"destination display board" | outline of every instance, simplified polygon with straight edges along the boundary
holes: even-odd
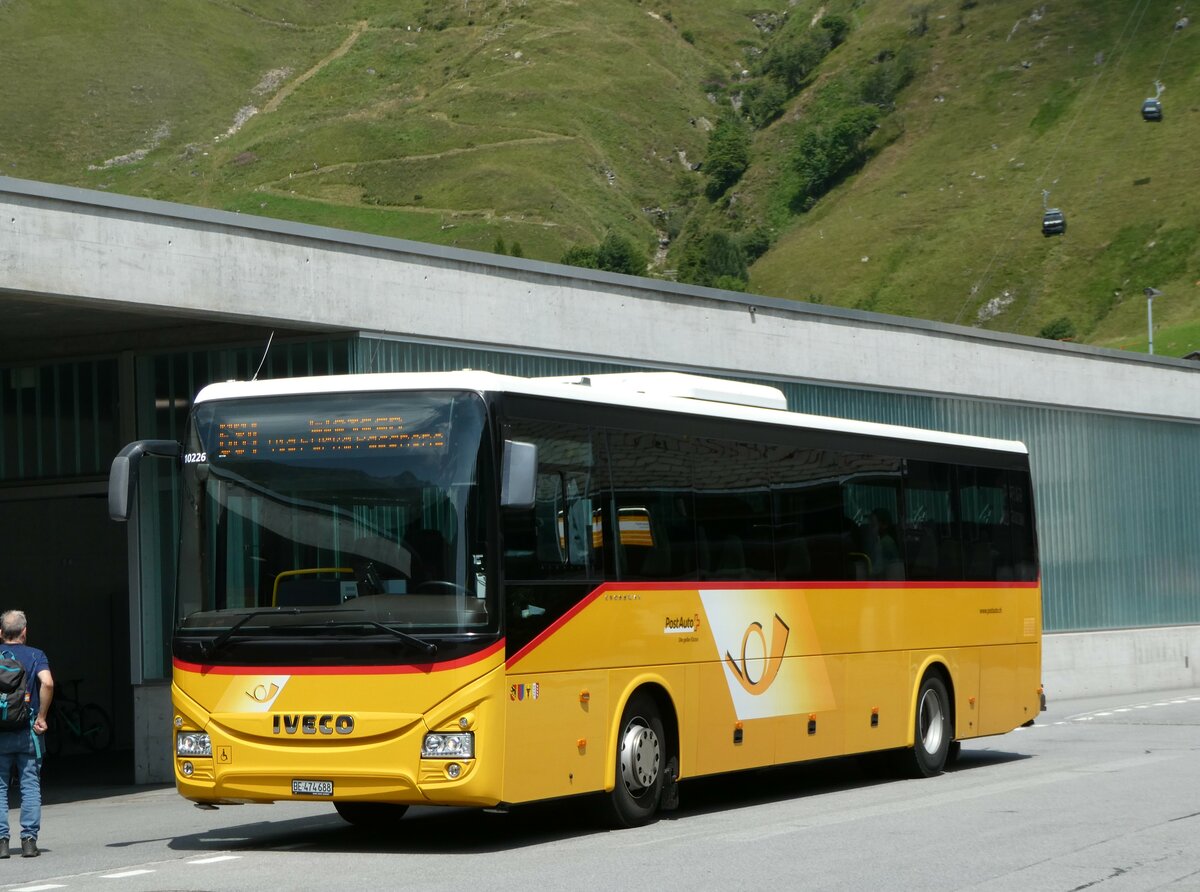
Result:
[[[445,430],[427,427],[429,417],[425,413],[424,424],[410,424],[403,415],[326,417],[297,417],[277,418],[267,421],[250,418],[224,419],[216,424],[215,458],[220,459],[266,459],[281,457],[363,454],[416,449],[429,450],[445,448],[447,441]]]

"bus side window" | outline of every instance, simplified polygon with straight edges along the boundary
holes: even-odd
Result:
[[[682,438],[646,432],[612,430],[607,432],[609,464],[612,478],[612,495],[603,502],[606,510],[615,511],[619,526],[607,535],[620,534],[614,543],[617,552],[616,573],[621,580],[667,580],[696,578],[696,532],[692,488],[692,445]],[[633,517],[645,517],[645,535],[634,535]]]
[[[919,580],[958,580],[962,578],[962,562],[959,525],[955,510],[955,467],[946,464],[919,460],[907,460],[904,469],[904,519],[901,532],[905,542],[905,556],[908,578]]]
[[[603,542],[593,535],[595,498],[598,479],[591,432],[583,428],[516,419],[510,426],[510,437],[537,445],[538,451],[538,468],[535,503],[531,509],[506,511],[504,519],[505,576],[509,580],[600,579],[603,572]]]
[[[849,563],[849,540],[844,527],[840,478],[844,471],[841,454],[830,450],[802,448],[787,446],[771,446],[767,452],[769,477],[776,530],[774,545],[778,579],[783,580],[841,580],[852,578]]]
[[[765,452],[762,447],[750,444],[703,438],[697,440],[693,469],[697,554],[701,578],[719,580],[763,580],[776,578],[773,550],[772,518]]]
[[[1005,522],[1009,528],[1012,578],[1016,581],[1036,581],[1038,576],[1038,548],[1033,518],[1032,485],[1028,471],[1008,470],[1006,474]]]

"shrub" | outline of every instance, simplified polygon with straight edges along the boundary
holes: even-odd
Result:
[[[753,262],[766,253],[770,246],[771,242],[770,234],[767,228],[761,226],[742,234],[739,243],[748,264]]]
[[[1038,333],[1038,337],[1056,340],[1066,340],[1073,339],[1077,333],[1074,325],[1068,317],[1060,317],[1045,325]]]
[[[746,258],[741,246],[727,233],[720,229],[695,234],[685,245],[678,272],[680,281],[693,284],[726,288],[732,290],[744,290],[748,277]],[[730,288],[730,279],[742,282],[741,288]],[[724,280],[725,284],[717,285]]]
[[[788,95],[784,86],[778,81],[772,78],[762,78],[747,84],[743,92],[743,110],[753,127],[760,129],[766,126],[782,114]]]
[[[562,264],[591,269],[598,269],[597,252],[596,247],[572,245],[562,256],[560,260]]]
[[[749,165],[750,138],[746,128],[739,119],[727,116],[722,118],[710,134],[703,169],[707,181],[706,192],[712,201],[719,197],[740,178]]]
[[[830,31],[805,32],[801,35],[781,34],[766,52],[763,62],[763,71],[778,80],[788,88],[790,96],[798,93],[811,78],[817,66],[833,46]]]
[[[820,21],[820,27],[829,32],[831,48],[835,48],[845,41],[846,36],[850,30],[850,23],[844,17],[835,15],[826,15]]]
[[[793,167],[799,178],[800,184],[794,202],[802,210],[808,210],[816,200],[864,162],[868,154],[867,141],[877,126],[881,116],[880,110],[872,106],[856,106],[833,113],[832,120],[810,125],[800,134],[793,157]]]
[[[628,239],[611,232],[609,232],[597,248],[596,253],[597,265],[599,269],[632,275],[645,275],[648,262],[645,254],[641,251]]]

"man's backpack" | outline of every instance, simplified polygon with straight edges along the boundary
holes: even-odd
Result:
[[[30,691],[28,685],[28,675],[24,666],[10,650],[0,650],[0,731],[11,731],[28,729],[31,725]]]

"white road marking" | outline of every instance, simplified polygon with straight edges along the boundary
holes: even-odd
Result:
[[[1183,705],[1193,702],[1200,702],[1200,697],[1193,697],[1185,699],[1177,699],[1169,701],[1164,700],[1130,705],[1122,707],[1111,707],[1107,709],[1088,713],[1075,714],[1067,717],[1064,721],[1069,722],[1079,722],[1090,721],[1098,717],[1107,717],[1117,713],[1124,713],[1135,709],[1140,710],[1177,705]]]
[[[117,873],[101,875],[101,878],[110,879],[119,879],[153,873],[155,871],[148,869],[137,869]]]
[[[45,884],[41,885],[38,885],[14,888],[11,892],[44,892],[44,890],[49,890],[65,888],[65,886],[61,884]]]
[[[186,862],[189,864],[196,865],[208,864],[232,860],[237,860],[242,856],[230,855],[220,855]]]

